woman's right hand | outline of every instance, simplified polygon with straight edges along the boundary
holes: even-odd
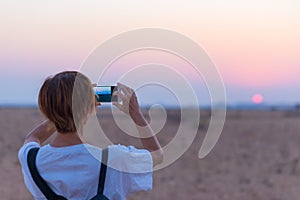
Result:
[[[129,115],[132,119],[137,125],[144,126],[147,124],[140,110],[137,98],[135,93],[134,90],[127,86],[123,84],[119,83],[117,83],[118,88],[121,90],[117,91],[116,91],[112,94],[117,96],[121,99],[122,103],[122,104],[118,102],[113,102],[113,106],[114,104],[120,110]]]
[[[162,163],[164,154],[162,149],[152,129],[143,116],[142,112],[140,110],[137,98],[135,94],[134,90],[120,83],[117,84],[120,89],[120,91],[116,91],[112,94],[117,96],[122,100],[122,104],[118,102],[113,102],[113,106],[114,105],[122,111],[127,114],[130,115],[131,118],[137,126],[137,129],[141,138],[140,138],[143,145],[145,149],[149,150],[151,153],[152,158],[153,162],[153,166]]]

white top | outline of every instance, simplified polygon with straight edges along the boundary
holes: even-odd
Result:
[[[49,144],[40,148],[36,160],[37,168],[40,174],[50,187],[56,194],[61,195],[68,199],[77,200],[85,200],[90,199],[95,196],[97,192],[102,152],[101,148],[86,144],[81,144],[65,147],[53,147]],[[151,155],[149,151],[142,149],[137,149],[131,146],[127,147],[122,145],[113,145],[109,146],[108,161],[108,165],[105,182],[104,195],[113,200],[124,200],[128,194],[138,191],[143,190],[147,191],[152,189],[152,168],[153,164]],[[34,182],[29,171],[27,164],[27,155],[30,149],[36,147],[41,147],[37,142],[29,142],[22,146],[18,154],[19,160],[21,164],[25,183],[28,189],[36,200],[42,200],[46,199]]]

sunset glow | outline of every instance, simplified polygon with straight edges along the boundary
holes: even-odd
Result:
[[[255,94],[254,96],[253,94],[252,101],[254,104],[259,104],[263,103],[263,96],[260,94]]]

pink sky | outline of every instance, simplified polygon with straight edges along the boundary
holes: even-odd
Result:
[[[149,2],[133,1],[119,1],[118,3],[110,1],[60,1],[43,3],[39,1],[21,1],[12,0],[0,3],[0,19],[1,31],[0,44],[1,80],[10,80],[28,82],[35,80],[31,84],[40,84],[43,78],[58,71],[69,69],[79,69],[80,65],[92,50],[107,39],[122,32],[145,27],[155,27],[169,29],[185,35],[195,41],[204,48],[218,67],[228,89],[229,96],[237,101],[251,100],[252,97],[238,97],[238,88],[249,90],[249,96],[256,92],[267,94],[265,100],[271,102],[275,88],[299,88],[300,60],[300,3],[296,1],[254,0],[245,3],[237,0],[219,1],[153,1]],[[283,91],[282,101],[294,100],[300,99],[295,93],[289,94]],[[230,88],[235,88],[231,95]],[[193,79],[191,73],[188,78]],[[1,101],[8,101],[8,98]]]

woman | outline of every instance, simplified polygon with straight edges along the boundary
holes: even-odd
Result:
[[[28,189],[34,197],[34,199],[46,199],[33,180],[27,165],[27,158],[29,150],[36,147],[40,148],[36,158],[36,165],[39,173],[46,182],[49,187],[57,194],[69,199],[90,199],[96,195],[98,186],[100,163],[102,152],[100,148],[87,144],[83,144],[81,137],[83,133],[83,128],[87,121],[89,115],[96,110],[95,96],[91,82],[87,77],[79,72],[73,71],[66,71],[57,74],[45,80],[39,92],[38,102],[40,111],[47,119],[35,128],[26,136],[25,141],[18,154],[21,165],[25,183]],[[105,180],[104,195],[111,199],[125,199],[128,194],[141,190],[148,190],[152,189],[152,167],[162,162],[163,158],[163,152],[161,147],[151,128],[140,111],[136,95],[132,89],[122,84],[118,83],[119,90],[113,93],[121,99],[122,103],[116,102],[112,103],[119,109],[129,115],[136,124],[137,129],[141,137],[141,141],[145,149],[137,149],[133,147],[127,147],[120,145],[113,145],[108,147],[108,166],[112,163],[118,163],[126,169],[141,169],[140,173],[132,173],[108,167]],[[58,132],[55,137],[48,145],[41,146],[45,140],[51,136],[54,132]],[[89,152],[95,152],[100,157],[96,160]]]

